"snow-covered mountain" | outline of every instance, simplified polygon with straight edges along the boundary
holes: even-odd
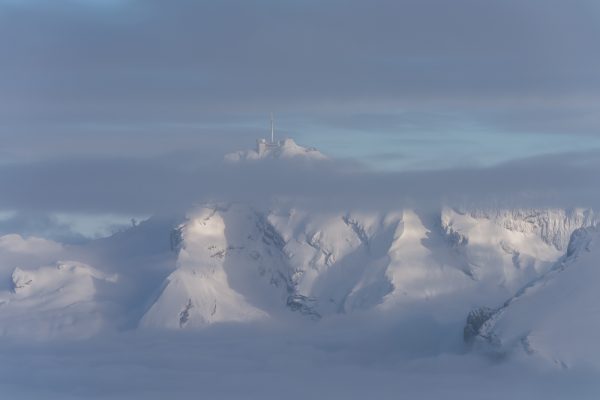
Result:
[[[167,277],[158,299],[154,302],[141,321],[141,325],[147,327],[172,328],[196,327],[216,322],[231,321],[243,321],[266,317],[266,313],[248,302],[241,293],[231,286],[236,276],[242,285],[256,282],[253,276],[244,276],[244,272],[254,271],[258,274],[257,266],[251,268],[248,263],[259,259],[264,247],[251,215],[241,214],[238,210],[214,206],[201,208],[191,213],[188,222],[180,228],[182,240],[177,261],[177,269]],[[252,234],[258,236],[253,239]]]
[[[7,235],[0,238],[0,270],[4,283],[0,288],[0,335],[23,337],[32,337],[42,339],[57,338],[63,335],[82,337],[93,335],[102,329],[106,322],[108,309],[103,301],[97,301],[97,284],[115,285],[118,281],[118,275],[105,273],[83,263],[74,261],[60,261],[69,254],[62,244],[39,238],[23,238],[17,235]]]
[[[516,347],[568,365],[575,359],[587,360],[583,347],[598,330],[594,320],[594,257],[598,218],[590,209],[476,209],[445,207],[438,210],[400,209],[385,212],[359,209],[314,210],[293,201],[273,199],[260,207],[244,203],[197,204],[176,217],[154,217],[111,237],[80,245],[65,245],[45,239],[9,235],[0,237],[0,273],[5,286],[0,288],[0,334],[24,337],[90,336],[105,330],[191,330],[225,322],[239,323],[289,319],[311,323],[336,316],[381,315],[388,319],[415,312],[453,328],[459,339],[466,315],[465,339],[471,343],[491,343],[497,352]],[[255,151],[238,152],[226,157],[231,161],[294,157],[309,161],[325,158],[319,151],[301,148],[291,141],[284,141],[275,146],[261,146]],[[566,321],[577,330],[578,346],[573,350],[559,344],[570,332],[558,326]]]
[[[513,211],[514,219],[509,221],[506,213],[498,213],[501,217],[460,212],[448,207],[435,214],[406,210],[385,213],[351,212],[315,212],[274,204],[270,210],[258,210],[246,204],[204,205],[189,214],[187,222],[180,227],[181,241],[176,270],[165,280],[162,291],[142,320],[142,326],[181,328],[199,326],[222,321],[241,321],[275,317],[290,311],[316,319],[330,315],[372,310],[387,312],[416,305],[429,306],[430,312],[448,316],[448,297],[456,318],[463,318],[470,308],[479,305],[494,305],[515,294],[522,286],[546,273],[563,253],[539,226],[555,225],[557,237],[571,233],[560,230],[576,229],[578,223],[591,223],[592,219],[578,219],[584,211],[566,213],[561,210]]]
[[[43,339],[66,335],[78,337],[90,336],[100,331],[105,323],[106,316],[102,303],[95,301],[96,282],[116,283],[118,276],[109,276],[85,264],[65,261],[53,265],[30,269],[15,268],[11,276],[12,289],[0,292],[0,330],[1,334],[13,336],[32,336]]]
[[[479,320],[474,319],[476,313],[472,314],[470,322],[477,324],[467,331],[472,335],[469,339],[488,350],[501,353],[526,354],[541,358],[562,367],[568,367],[574,365],[585,365],[600,366],[600,350],[596,343],[600,329],[600,292],[597,287],[600,277],[599,261],[600,257],[600,230],[596,228],[580,228],[573,233],[565,255],[545,273],[527,284],[501,306],[496,309],[479,310]]]

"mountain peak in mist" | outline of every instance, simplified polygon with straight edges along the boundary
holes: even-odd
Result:
[[[265,159],[295,159],[324,160],[328,158],[314,147],[304,147],[298,144],[291,138],[286,138],[282,140],[272,141],[262,138],[257,140],[255,149],[242,150],[231,153],[225,155],[225,160],[229,162],[235,162]]]

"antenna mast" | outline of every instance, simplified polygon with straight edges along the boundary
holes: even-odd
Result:
[[[274,143],[274,119],[272,111],[271,114],[271,143]]]

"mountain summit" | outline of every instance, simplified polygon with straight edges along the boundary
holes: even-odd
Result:
[[[270,159],[285,159],[300,158],[316,160],[323,160],[328,158],[314,147],[305,147],[298,145],[291,137],[286,139],[275,141],[269,141],[266,139],[258,139],[256,149],[252,149],[242,150],[231,153],[225,155],[225,160],[229,162],[237,162],[249,160]]]
[[[229,162],[236,162],[248,160],[271,159],[285,159],[300,158],[318,160],[326,159],[327,157],[313,147],[308,148],[300,146],[292,138],[286,138],[282,140],[275,140],[275,131],[273,114],[271,112],[270,139],[261,138],[256,140],[256,150],[243,150],[231,153],[225,155],[225,160]]]

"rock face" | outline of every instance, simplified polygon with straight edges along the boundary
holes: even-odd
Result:
[[[496,311],[488,307],[482,307],[473,310],[468,314],[465,326],[463,332],[463,337],[464,341],[468,344],[472,344],[479,337],[481,333],[481,329],[486,322],[494,315],[495,312]]]

